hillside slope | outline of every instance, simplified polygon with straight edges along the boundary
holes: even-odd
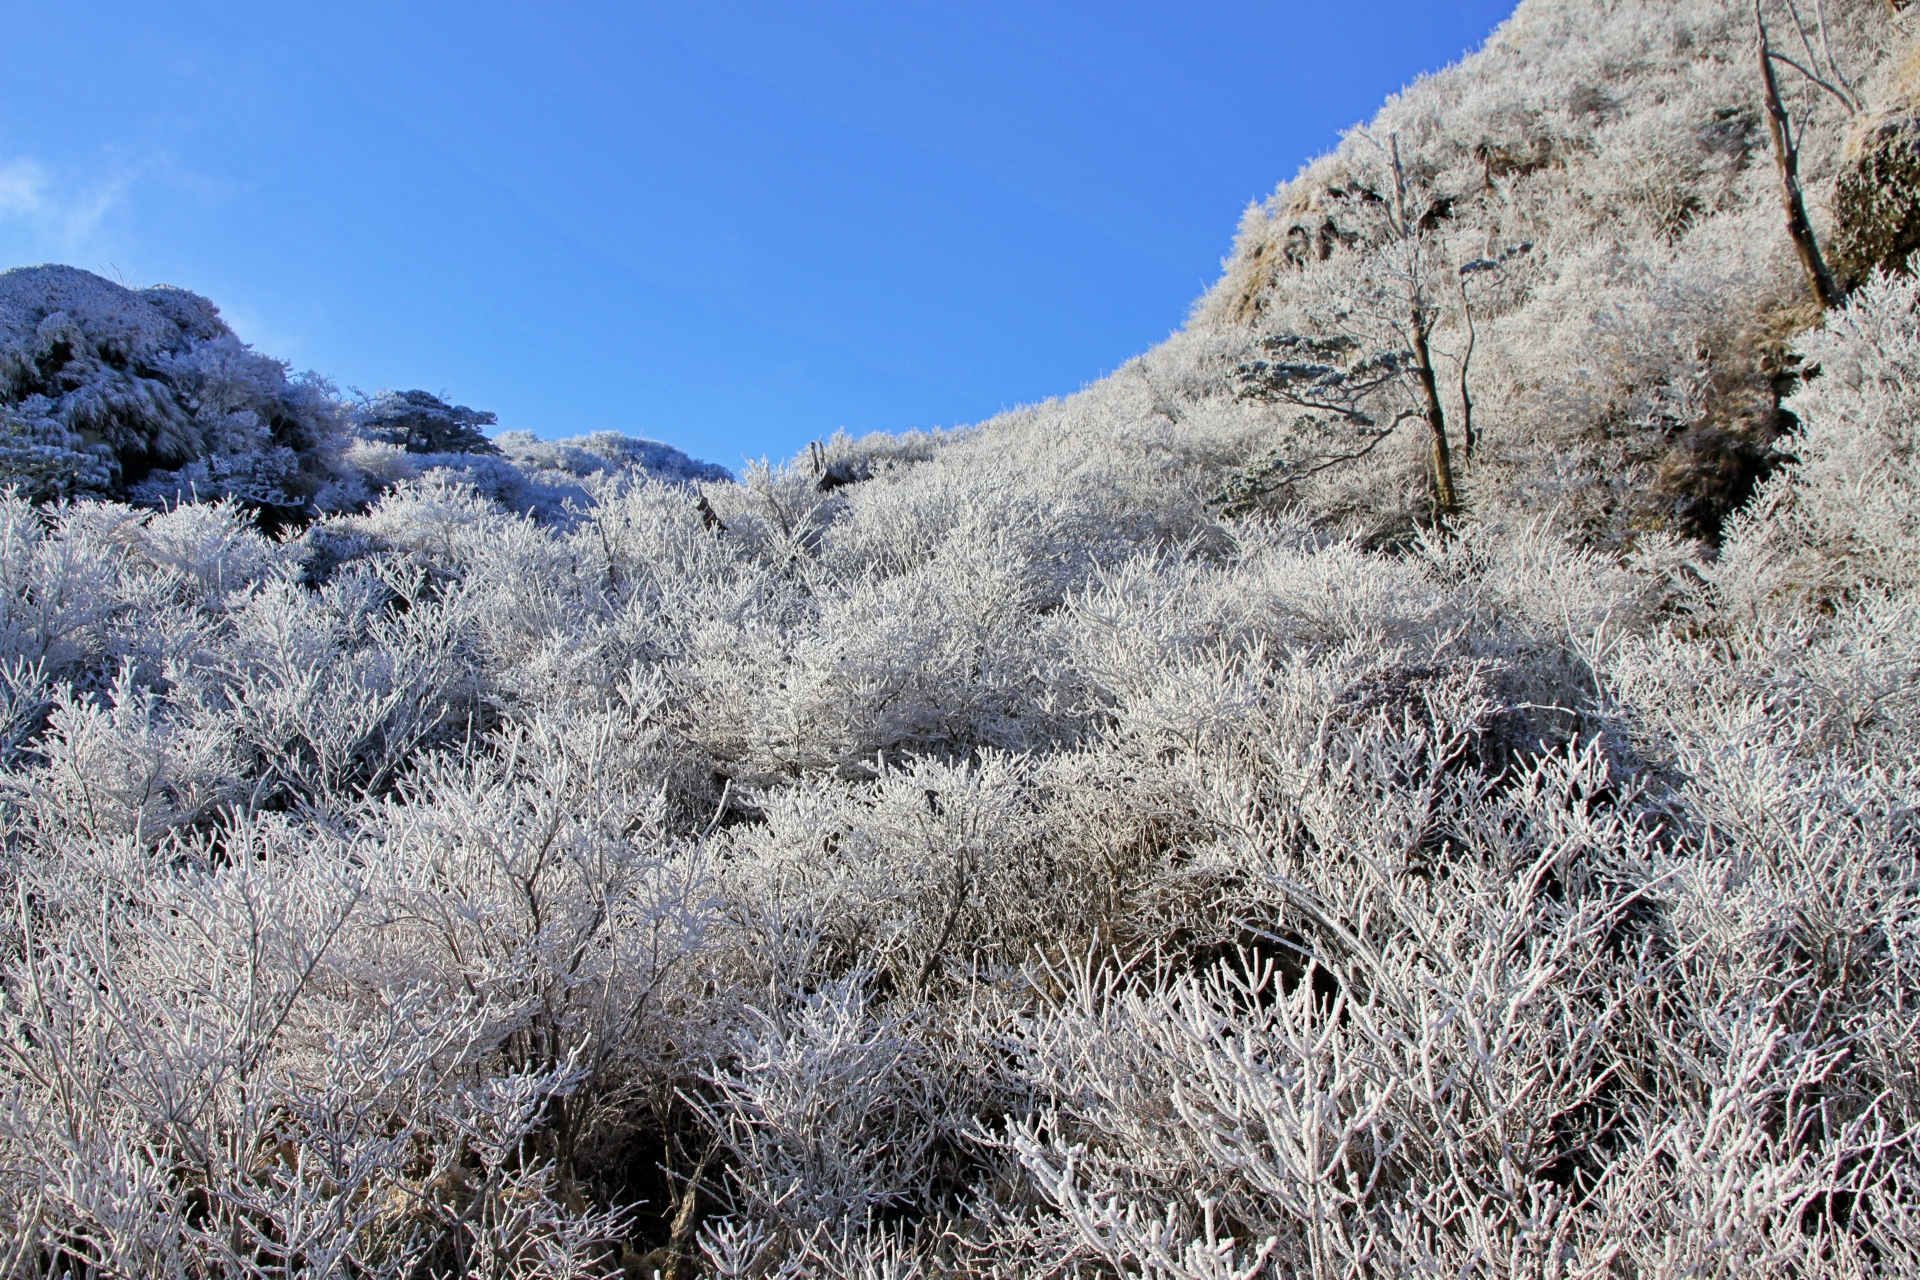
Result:
[[[1905,205],[1848,186],[1898,160],[1900,28],[1879,4],[1828,4],[1831,48],[1869,108],[1791,83],[1816,223],[1855,287],[1841,309],[1809,307],[1757,121],[1752,11],[1736,5],[1528,0],[1483,54],[1417,85],[1247,217],[1227,271],[1178,336],[1081,393],[955,432],[837,440],[694,492],[629,468],[584,476],[573,504],[529,504],[488,485],[488,466],[594,468],[562,449],[500,437],[509,457],[372,477],[378,496],[269,538],[246,503],[0,502],[0,1071],[0,1266],[22,1275],[943,1277],[1920,1276],[1920,283],[1862,269],[1845,245],[1900,246]],[[1410,330],[1415,296],[1457,468],[1447,508]]]
[[[1262,506],[1303,507],[1333,527],[1377,538],[1402,537],[1434,509],[1424,431],[1406,425],[1359,461],[1313,472],[1319,462],[1364,448],[1368,435],[1334,413],[1287,402],[1256,374],[1305,342],[1360,344],[1346,359],[1406,351],[1405,294],[1417,284],[1427,307],[1436,370],[1465,505],[1486,520],[1545,518],[1614,547],[1657,529],[1713,540],[1724,517],[1779,460],[1780,397],[1796,384],[1791,337],[1816,321],[1786,228],[1762,112],[1751,7],[1715,1],[1669,4],[1528,1],[1480,53],[1405,90],[1371,122],[1247,213],[1224,273],[1178,336],[1079,394],[995,419],[950,465],[997,467],[999,455],[1054,476],[1092,468],[1121,486],[1139,458],[1153,458],[1150,488],[1179,490],[1148,505],[1207,518],[1190,499],[1255,496]],[[1802,129],[1800,168],[1824,240],[1875,241],[1883,257],[1854,253],[1849,271],[1896,265],[1919,243],[1904,222],[1917,189],[1894,162],[1915,135],[1913,83],[1897,56],[1908,38],[1883,2],[1829,5],[1826,46],[1865,106],[1856,113],[1793,72],[1782,72],[1787,104]],[[1832,207],[1842,174],[1888,188],[1885,207],[1853,199],[1854,225],[1836,225]],[[1398,244],[1391,228],[1396,150],[1415,238]],[[1381,424],[1409,405],[1410,388],[1398,379],[1371,406]],[[1775,42],[1807,59],[1784,11],[1773,16]]]

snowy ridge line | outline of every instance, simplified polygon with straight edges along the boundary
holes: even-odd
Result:
[[[495,418],[418,391],[342,399],[328,381],[314,372],[291,377],[285,364],[240,343],[209,300],[169,285],[133,290],[70,266],[40,266],[0,271],[0,484],[17,485],[32,498],[114,497],[152,506],[229,498],[288,519],[360,508],[394,482],[438,469],[458,471],[500,503],[551,518],[587,496],[582,479],[631,471],[682,484],[731,480],[727,469],[694,460],[672,446],[606,432],[550,444],[513,431],[491,444],[480,429]]]

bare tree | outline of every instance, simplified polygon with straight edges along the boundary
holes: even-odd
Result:
[[[1446,421],[1432,359],[1430,338],[1435,309],[1425,287],[1428,250],[1427,235],[1443,212],[1439,201],[1429,200],[1419,216],[1409,216],[1409,186],[1400,155],[1397,135],[1389,135],[1394,194],[1387,224],[1397,238],[1407,261],[1402,278],[1406,285],[1407,328],[1414,357],[1414,369],[1425,404],[1425,415],[1431,434],[1431,466],[1437,504],[1442,514],[1451,514],[1458,509]]]
[[[1814,297],[1824,310],[1836,306],[1841,295],[1820,248],[1806,209],[1799,173],[1799,137],[1781,96],[1774,63],[1789,66],[1840,103],[1850,117],[1859,114],[1864,105],[1835,60],[1828,35],[1823,3],[1816,0],[1818,51],[1796,6],[1788,0],[1788,12],[1805,56],[1804,62],[1773,48],[1760,0],[1755,0],[1754,11],[1758,41],[1758,57],[1770,139],[1781,181],[1781,198],[1790,236]]]
[[[1303,305],[1298,324],[1306,331],[1264,338],[1263,351],[1279,358],[1244,361],[1237,369],[1242,395],[1278,402],[1305,411],[1291,422],[1292,444],[1247,473],[1254,485],[1278,486],[1368,455],[1401,424],[1417,417],[1429,426],[1429,477],[1437,511],[1445,517],[1459,510],[1447,420],[1435,364],[1433,338],[1445,305],[1438,277],[1446,258],[1437,233],[1453,214],[1453,201],[1407,173],[1394,134],[1384,147],[1374,142],[1384,164],[1371,181],[1388,189],[1385,195],[1360,181],[1332,195],[1343,221],[1354,230],[1352,251],[1309,266],[1297,294]]]

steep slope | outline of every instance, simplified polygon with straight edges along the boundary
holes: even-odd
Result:
[[[1302,342],[1354,344],[1351,357],[1411,355],[1409,292],[1421,298],[1463,503],[1486,519],[1549,517],[1614,546],[1652,529],[1708,538],[1780,458],[1773,444],[1793,423],[1778,408],[1798,377],[1787,352],[1793,334],[1816,323],[1787,232],[1763,121],[1751,9],[1734,3],[1614,4],[1528,0],[1480,53],[1405,90],[1374,119],[1247,214],[1224,274],[1180,335],[1079,394],[988,422],[948,465],[996,467],[1004,454],[1020,469],[1094,468],[1119,485],[1142,457],[1172,461],[1147,506],[1204,520],[1201,502],[1302,506],[1335,527],[1393,539],[1433,513],[1430,446],[1414,377],[1390,378],[1363,407],[1378,424],[1419,410],[1362,459],[1334,462],[1374,441],[1366,428],[1328,406],[1281,395],[1258,375]],[[1894,55],[1906,39],[1884,3],[1830,4],[1825,43],[1869,109],[1857,115],[1796,73],[1782,71],[1788,103],[1802,127],[1801,170],[1822,235],[1832,241],[1835,176],[1858,171],[1848,138],[1897,136],[1905,99]],[[1842,237],[1898,236],[1908,206],[1881,210],[1855,196],[1862,212]],[[1392,230],[1394,202],[1411,204],[1412,238]],[[1781,13],[1774,31],[1804,61],[1794,28]]]

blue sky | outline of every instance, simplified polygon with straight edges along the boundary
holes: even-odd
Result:
[[[958,424],[1086,384],[1167,335],[1217,274],[1239,214],[1415,75],[1458,59],[1507,15],[1505,0],[1380,0],[1360,7],[1299,2],[1063,3],[367,3],[9,5],[9,73],[0,79],[0,265],[62,260],[142,285],[169,282],[207,294],[258,348],[361,389],[425,387],[550,438],[606,428],[665,440],[715,462],[794,454],[816,435]]]

